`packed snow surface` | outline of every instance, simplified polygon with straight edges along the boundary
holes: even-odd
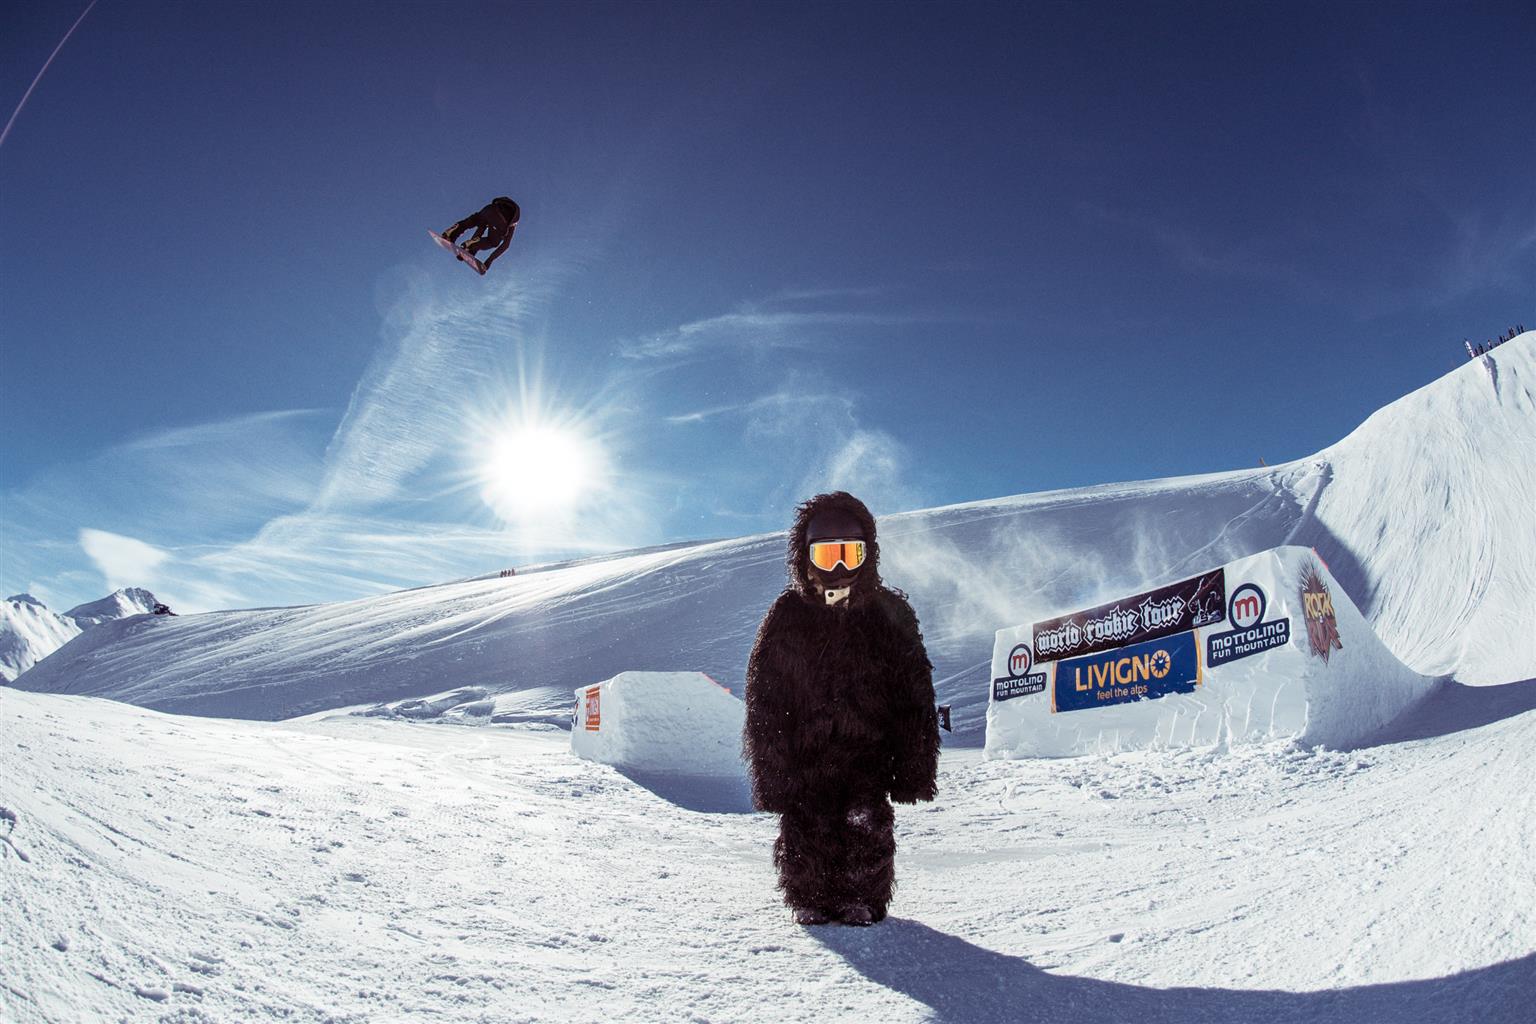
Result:
[[[513,728],[467,729],[352,716],[285,724],[176,717],[101,700],[0,690],[0,1018],[9,1022],[152,1021],[1052,1021],[1525,1022],[1536,983],[1536,875],[1528,869],[1536,831],[1530,775],[1536,700],[1529,685],[1442,690],[1381,745],[1344,753],[1274,744],[1226,752],[1143,752],[1062,760],[982,761],[974,748],[942,755],[937,803],[897,809],[898,892],[888,921],[869,929],[795,927],[777,901],[770,855],[776,821],[724,796],[653,789],[570,753],[564,733]]]

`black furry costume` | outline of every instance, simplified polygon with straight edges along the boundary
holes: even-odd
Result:
[[[816,496],[800,506],[789,537],[790,586],[776,600],[761,625],[747,668],[745,743],[756,807],[782,815],[774,856],[785,901],[805,923],[832,918],[863,925],[884,918],[894,885],[893,800],[906,803],[934,799],[939,741],[930,665],[916,616],[903,595],[881,583],[874,520],[862,502],[843,491]],[[829,607],[809,567],[806,534],[811,519],[830,508],[853,515],[862,526],[868,552],[846,599]]]

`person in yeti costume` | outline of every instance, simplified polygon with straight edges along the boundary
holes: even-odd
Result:
[[[773,855],[785,901],[801,925],[834,921],[866,926],[883,919],[894,888],[893,800],[905,803],[934,799],[939,739],[931,670],[916,616],[902,593],[880,581],[875,521],[863,503],[844,491],[815,496],[799,506],[789,537],[789,584],[762,621],[747,668],[744,744],[756,807],[782,815]]]

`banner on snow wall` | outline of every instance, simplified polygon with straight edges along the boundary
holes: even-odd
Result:
[[[986,740],[987,757],[1060,756],[1151,747],[1206,746],[1293,738],[1305,743],[1344,747],[1365,739],[1429,691],[1437,680],[1412,672],[1385,648],[1317,555],[1308,548],[1282,546],[1211,570],[1070,614],[997,631],[993,654]]]

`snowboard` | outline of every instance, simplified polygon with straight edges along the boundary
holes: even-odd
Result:
[[[433,231],[429,230],[428,234],[441,246],[456,255],[458,259],[466,263],[482,276],[486,273],[486,268],[480,261],[461,246],[453,242]]]

